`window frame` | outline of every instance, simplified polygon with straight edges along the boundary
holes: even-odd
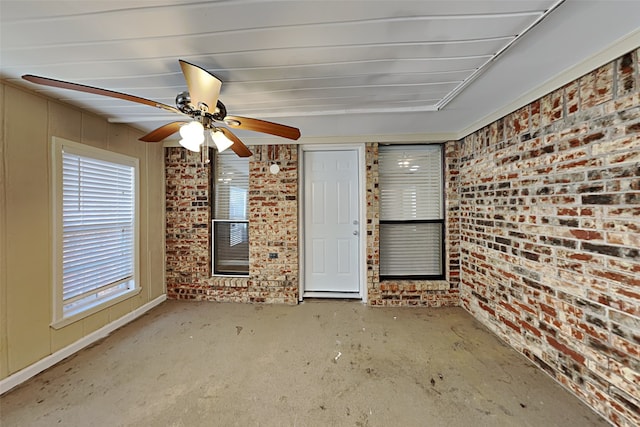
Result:
[[[214,219],[212,222],[211,238],[212,262],[211,269],[212,267],[212,276],[229,277],[249,277],[249,270],[247,270],[247,273],[232,272],[228,271],[216,271],[216,260],[215,255],[217,251],[217,243],[215,233],[216,224],[247,224],[247,236],[248,234],[248,220],[236,220]],[[247,245],[248,243],[248,236],[247,238]]]
[[[412,274],[405,274],[401,275],[395,274],[379,274],[380,281],[391,280],[446,280],[446,209],[445,176],[445,160],[443,144],[422,144],[382,145],[380,146],[391,147],[396,150],[400,150],[402,146],[414,148],[420,146],[428,147],[429,146],[439,146],[440,164],[439,172],[440,174],[440,198],[442,211],[441,212],[441,218],[435,219],[388,220],[384,220],[380,215],[379,223],[380,227],[386,224],[440,224],[440,243],[439,247],[440,253],[440,274],[422,274],[418,275]],[[379,256],[382,257],[383,248],[380,240],[379,249]],[[380,177],[378,181],[378,186],[380,186]],[[380,198],[380,205],[382,201]]]
[[[245,204],[245,218],[217,218],[216,213],[219,193],[218,192],[218,172],[216,167],[221,156],[235,156],[235,153],[230,152],[222,154],[216,151],[212,157],[214,161],[210,161],[212,190],[212,202],[210,207],[211,211],[211,230],[210,234],[211,238],[210,248],[211,258],[211,277],[229,277],[248,278],[250,275],[250,263],[247,267],[247,273],[233,272],[217,271],[216,266],[217,240],[216,242],[216,224],[246,224],[247,230],[247,258],[249,263],[249,247],[250,243],[249,234],[249,189],[250,171],[249,158],[234,158],[234,160],[247,160],[247,187],[245,193],[246,197]]]
[[[141,293],[140,273],[140,172],[139,159],[129,156],[57,137],[52,137],[51,152],[51,164],[52,234],[52,281],[53,293],[52,322],[50,326],[55,329],[61,328]],[[64,307],[66,303],[63,299],[64,286],[63,269],[63,238],[64,234],[63,225],[64,218],[63,213],[63,157],[65,151],[82,157],[133,167],[134,214],[133,229],[133,249],[132,260],[133,272],[132,276],[133,286],[128,289],[120,291],[91,303],[86,304],[81,308],[65,313]]]

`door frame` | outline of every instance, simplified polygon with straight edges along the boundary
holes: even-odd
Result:
[[[366,200],[366,184],[365,143],[356,144],[300,144],[298,151],[299,164],[298,207],[298,221],[300,225],[298,231],[299,245],[299,288],[298,297],[299,301],[303,301],[304,297],[345,298],[361,299],[364,304],[367,300],[367,265],[366,261],[367,257],[366,248],[367,243]],[[359,217],[358,232],[360,237],[358,246],[359,254],[358,259],[359,291],[352,293],[330,292],[305,292],[305,230],[306,226],[305,217],[305,171],[304,165],[306,152],[321,152],[323,151],[356,151],[358,162],[357,170],[358,180],[358,201]]]

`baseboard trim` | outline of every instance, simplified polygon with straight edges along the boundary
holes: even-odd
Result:
[[[0,381],[0,395],[5,393],[29,379],[93,343],[107,336],[114,331],[139,317],[148,311],[166,300],[166,295],[164,294],[118,319],[89,334],[77,341],[67,346]]]

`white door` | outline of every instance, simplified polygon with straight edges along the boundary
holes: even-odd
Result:
[[[304,240],[305,244],[304,275],[304,294],[316,296],[340,296],[353,296],[360,291],[359,264],[359,219],[358,150],[337,150],[335,151],[304,151]]]

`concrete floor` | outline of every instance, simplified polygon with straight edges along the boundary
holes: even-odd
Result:
[[[358,302],[330,300],[306,302],[294,307],[168,301],[100,342],[53,367],[0,398],[1,426],[402,426],[604,426],[608,424],[517,353],[507,347],[461,308],[422,309],[418,308],[369,308]]]

